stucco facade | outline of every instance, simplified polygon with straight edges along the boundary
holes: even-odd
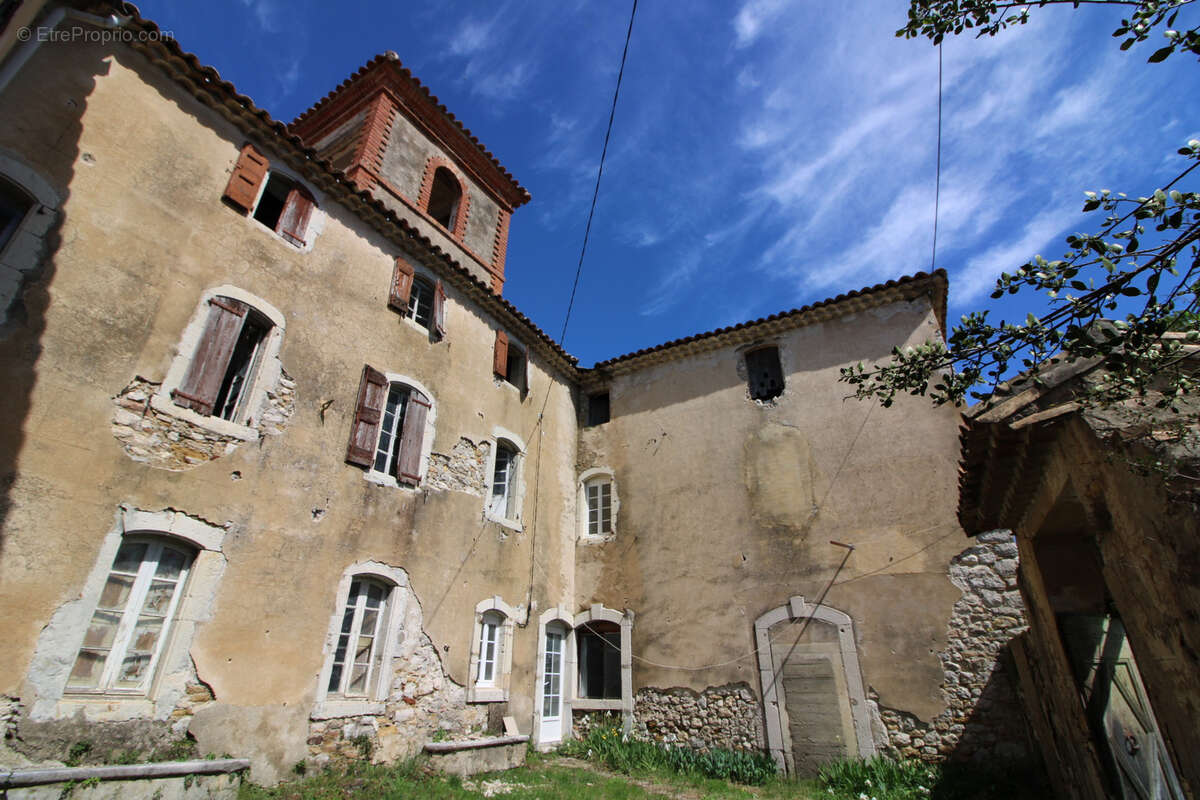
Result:
[[[395,60],[381,55],[287,129],[169,41],[141,41],[14,47],[0,100],[0,175],[32,199],[20,223],[28,236],[0,338],[2,522],[0,538],[0,690],[9,745],[30,758],[58,758],[79,740],[139,749],[186,736],[202,751],[250,757],[256,781],[275,782],[301,761],[406,757],[441,728],[457,739],[499,729],[503,716],[544,747],[572,734],[589,713],[611,714],[647,735],[697,746],[771,750],[783,765],[800,763],[779,705],[792,677],[765,687],[761,632],[786,622],[788,647],[812,654],[816,678],[842,722],[822,745],[845,756],[887,751],[934,758],[952,756],[979,690],[955,691],[996,671],[995,651],[947,677],[966,584],[951,579],[951,563],[969,544],[954,518],[958,415],[910,398],[885,411],[845,400],[837,368],[941,335],[945,275],[908,277],[800,310],[582,368],[501,296],[508,217],[529,195]],[[777,347],[782,393],[753,400],[746,353]],[[59,15],[73,25],[154,32],[128,5]],[[162,579],[171,547],[185,565],[175,586]],[[608,421],[587,418],[605,392]],[[913,719],[935,737],[914,745]],[[1008,756],[1026,753],[1016,725]]]

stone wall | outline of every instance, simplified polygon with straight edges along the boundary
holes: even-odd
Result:
[[[150,399],[159,389],[160,384],[137,377],[112,399],[115,407],[111,427],[112,433],[132,460],[170,471],[184,471],[232,452],[243,440],[202,427],[184,419],[160,412],[151,406]],[[267,392],[255,424],[261,434],[280,435],[295,410],[295,382],[282,370],[277,386]]]
[[[640,737],[665,744],[680,745],[702,752],[714,749],[741,751],[760,750],[766,746],[761,725],[761,708],[752,690],[745,683],[710,687],[699,693],[683,688],[660,689],[642,688],[635,695],[635,733]]]
[[[477,445],[469,439],[461,437],[448,454],[431,452],[425,487],[434,490],[458,491],[483,496],[486,485],[486,471],[490,453],[490,443],[485,441]]]
[[[1017,691],[1017,680],[1008,650],[1008,642],[1027,628],[1024,608],[1017,583],[1017,547],[1008,531],[994,531],[976,536],[976,543],[951,560],[948,577],[963,593],[953,608],[947,645],[939,655],[946,675],[942,690],[948,709],[928,723],[901,711],[880,706],[879,713],[888,742],[879,742],[881,732],[876,732],[877,744],[884,744],[883,750],[893,757],[935,760],[980,760],[1017,762],[1031,759],[1036,752],[1029,738]]]
[[[465,688],[450,678],[433,643],[424,631],[422,610],[415,594],[406,585],[397,587],[393,592],[409,592],[409,597],[395,603],[405,608],[397,655],[392,662],[391,690],[378,713],[323,716],[318,708],[310,721],[308,741],[309,765],[321,768],[332,763],[361,760],[390,763],[417,755],[425,743],[435,737],[458,740],[485,736],[488,725],[488,704],[467,704]]]

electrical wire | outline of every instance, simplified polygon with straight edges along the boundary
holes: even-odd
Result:
[[[930,271],[933,272],[936,266],[937,239],[940,198],[940,180],[942,137],[942,114],[943,80],[942,45],[940,41],[937,46],[938,50],[938,113],[935,179],[935,204],[933,226],[933,239]]]
[[[608,120],[594,188],[571,292],[559,338],[560,347],[565,346],[565,338],[583,268],[605,163],[630,44],[638,0],[633,0],[632,6]],[[547,387],[541,408],[526,441],[531,441],[534,434],[538,435],[538,455],[535,469],[533,518],[530,525],[530,557],[531,561],[527,608],[532,601],[536,559],[536,551],[534,544],[536,540],[537,500],[540,481],[542,424],[545,411],[554,385],[551,381]]]

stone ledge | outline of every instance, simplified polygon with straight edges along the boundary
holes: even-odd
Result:
[[[442,772],[466,777],[480,773],[500,771],[524,765],[529,737],[524,735],[444,742],[428,742],[423,746],[430,756],[431,766]]]
[[[530,737],[526,735],[517,735],[479,739],[438,742],[427,742],[423,747],[428,753],[445,753],[526,743]]]
[[[146,764],[0,770],[0,791],[11,788],[96,779],[103,781],[230,773],[250,769],[249,759],[228,759],[198,760],[174,762],[159,762]]]

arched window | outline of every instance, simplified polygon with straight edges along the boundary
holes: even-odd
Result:
[[[462,187],[454,173],[444,166],[438,166],[434,172],[427,210],[430,216],[448,230],[452,232],[456,229],[457,217],[462,197]]]
[[[526,617],[497,596],[480,602],[476,607],[471,650],[471,678],[468,688],[468,702],[502,702],[508,700],[512,657],[513,633],[515,624]]]
[[[523,459],[523,449],[514,435],[498,429],[491,466],[491,485],[486,504],[486,515],[493,520],[518,529],[520,525],[523,488],[521,480],[521,470]]]
[[[311,192],[296,180],[278,171],[270,169],[270,161],[251,144],[245,144],[242,149],[224,194],[225,200],[260,223],[278,234],[297,247],[302,247],[306,244],[316,202]]]
[[[617,514],[619,507],[615,480],[611,469],[604,467],[587,470],[581,474],[579,481],[578,505],[579,509],[579,536],[585,539],[608,539],[615,535]]]
[[[25,276],[34,271],[41,261],[45,248],[45,237],[58,218],[57,210],[61,202],[57,192],[35,171],[18,158],[0,149],[0,275],[6,276],[0,282],[0,323],[6,321],[9,308],[20,293]]]
[[[392,588],[379,580],[367,577],[354,577],[351,582],[348,593],[342,606],[342,622],[334,651],[326,689],[328,695],[344,697],[370,697],[381,676],[385,637],[387,632],[388,599]]]
[[[180,355],[173,364],[163,388],[173,405],[212,419],[225,420],[238,426],[251,426],[266,391],[274,386],[279,374],[276,358],[282,338],[282,315],[263,301],[233,287],[223,286],[212,291],[202,305],[201,310],[185,332],[179,348]]]
[[[126,692],[144,694],[148,691],[178,607],[196,550],[167,538],[137,536],[124,538],[119,547],[78,652],[67,685],[67,691]]]
[[[408,486],[418,486],[425,472],[432,442],[433,404],[430,395],[409,378],[387,375],[368,365],[364,365],[346,458],[347,462],[368,468],[368,474]]]
[[[19,187],[0,176],[0,254],[14,236],[20,224],[34,204],[35,200]]]

